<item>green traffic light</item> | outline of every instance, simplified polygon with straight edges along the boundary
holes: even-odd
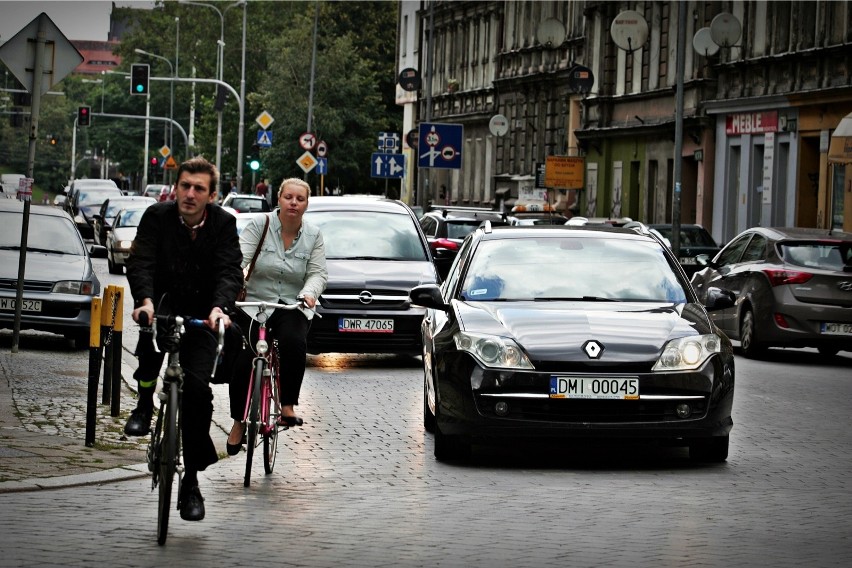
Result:
[[[251,160],[250,165],[251,170],[253,171],[257,171],[260,167],[260,162],[257,160]]]
[[[144,90],[144,86],[141,84],[137,84],[136,87],[136,91],[140,93],[142,93]]]

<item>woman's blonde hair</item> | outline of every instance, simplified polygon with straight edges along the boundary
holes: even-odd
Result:
[[[295,185],[300,187],[306,190],[306,196],[309,197],[311,192],[309,184],[303,180],[298,178],[290,178],[283,180],[279,187],[278,195],[279,199],[286,185]]]

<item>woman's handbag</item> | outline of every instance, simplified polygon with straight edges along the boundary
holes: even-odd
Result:
[[[265,239],[269,224],[269,217],[267,214],[263,233],[258,243],[254,254],[245,276],[243,285],[240,291],[238,292],[236,300],[239,301],[245,301],[247,290],[247,283],[253,271],[257,259],[261,250],[262,245]]]

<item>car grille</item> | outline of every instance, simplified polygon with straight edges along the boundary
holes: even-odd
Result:
[[[509,415],[500,417],[505,419],[534,420],[557,422],[576,422],[592,424],[621,423],[684,422],[675,415],[675,407],[683,399],[666,399],[662,400],[642,399],[637,401],[623,400],[582,400],[535,398],[514,398],[507,394],[506,398],[476,394],[475,398],[478,409],[482,415],[497,418],[493,408],[498,401],[508,402],[509,408]],[[707,410],[707,397],[688,400],[693,409],[690,419],[704,418]]]
[[[321,306],[326,310],[345,309],[364,311],[377,310],[408,310],[410,306],[408,291],[374,289],[370,290],[360,289],[335,289],[322,294],[320,301]],[[367,298],[371,301],[366,303],[362,300]]]
[[[23,288],[25,292],[49,292],[53,289],[54,282],[50,281],[41,281],[25,280]],[[0,279],[0,290],[4,290],[17,291],[17,280],[9,279]]]
[[[312,329],[309,338],[309,352],[313,346],[314,350],[350,352],[377,353],[409,352],[418,353],[422,350],[419,332],[413,333],[398,332],[393,334],[357,334],[353,333],[341,334],[334,331],[322,331]]]

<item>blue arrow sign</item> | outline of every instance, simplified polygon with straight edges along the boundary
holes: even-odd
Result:
[[[269,130],[259,130],[257,133],[257,144],[261,147],[267,148],[272,146],[273,131]]]
[[[324,175],[328,175],[328,158],[324,157],[317,157],[317,164],[315,168],[317,174]]]
[[[424,168],[447,169],[461,169],[462,157],[463,125],[459,124],[421,123],[419,127],[418,148],[419,153],[418,162],[418,167]]]
[[[374,153],[371,156],[371,177],[378,178],[385,178],[400,179],[404,176],[405,170],[405,156],[401,154]]]

